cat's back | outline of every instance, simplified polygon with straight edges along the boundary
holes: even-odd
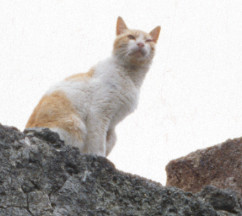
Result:
[[[34,127],[52,127],[55,125],[59,125],[72,120],[75,116],[81,119],[85,119],[91,109],[104,110],[109,110],[112,112],[120,111],[122,113],[128,113],[132,111],[136,108],[136,100],[138,93],[138,91],[132,81],[125,75],[125,71],[120,69],[112,58],[107,59],[98,63],[95,67],[91,68],[87,73],[81,73],[70,76],[58,83],[52,86],[46,93],[35,108],[26,126],[27,128]]]
[[[85,74],[78,74],[71,76],[67,78],[62,82],[56,85],[53,89],[62,89],[73,102],[74,104],[77,99],[88,102],[90,100],[99,102],[97,100],[105,99],[109,100],[123,95],[136,93],[137,90],[134,84],[124,70],[118,66],[114,59],[111,57],[101,61]]]
[[[32,113],[26,125],[26,128],[42,127],[46,127],[50,128],[57,127],[65,122],[66,126],[70,128],[73,127],[67,123],[72,120],[78,116],[76,107],[81,105],[74,101],[80,101],[81,97],[83,102],[84,100],[89,97],[88,92],[88,87],[95,70],[92,67],[87,73],[83,73],[75,74],[57,83],[50,87],[47,91],[42,97]]]

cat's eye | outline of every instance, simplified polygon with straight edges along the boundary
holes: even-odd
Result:
[[[135,36],[132,35],[128,35],[127,37],[132,40],[135,40]]]
[[[151,39],[147,39],[146,42],[153,42],[153,40]]]

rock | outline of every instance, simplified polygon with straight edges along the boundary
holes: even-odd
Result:
[[[216,188],[212,191],[218,191],[211,194],[211,190],[205,190],[199,194],[193,194],[174,187],[164,187],[158,183],[133,175],[116,170],[113,164],[105,158],[92,155],[81,154],[77,148],[66,145],[59,139],[58,135],[47,129],[37,130],[27,130],[23,134],[15,128],[0,125],[0,216],[69,216],[138,216],[226,216],[239,216],[241,211],[241,206],[238,204],[236,195],[232,198],[228,197],[224,192]],[[230,202],[226,205],[218,205],[217,199],[223,203]]]
[[[240,197],[242,197],[242,138],[239,139],[229,140],[223,143],[203,150],[199,150],[192,153],[186,156],[172,161],[166,166],[167,178],[166,186],[174,186],[182,189],[186,191],[195,192],[201,191],[202,188],[207,185],[211,185],[215,186],[219,188],[228,188],[233,190],[237,192]]]
[[[214,207],[214,209],[226,211],[233,213],[237,213],[241,211],[240,210],[238,207],[240,206],[238,198],[235,192],[229,189],[226,189],[222,190],[217,188],[213,186],[205,186],[202,191],[198,193],[199,196],[203,198],[208,202]]]

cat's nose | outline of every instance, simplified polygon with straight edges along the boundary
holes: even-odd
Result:
[[[144,43],[140,42],[139,43],[138,41],[137,46],[140,48],[144,47]]]

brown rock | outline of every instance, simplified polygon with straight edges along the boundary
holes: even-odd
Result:
[[[166,167],[167,177],[167,186],[174,186],[182,189],[186,191],[194,192],[198,192],[206,185],[211,185],[215,186],[219,188],[229,188],[235,191],[242,197],[242,137],[237,139],[229,140],[221,144],[191,153],[184,157],[174,160],[170,161]]]

